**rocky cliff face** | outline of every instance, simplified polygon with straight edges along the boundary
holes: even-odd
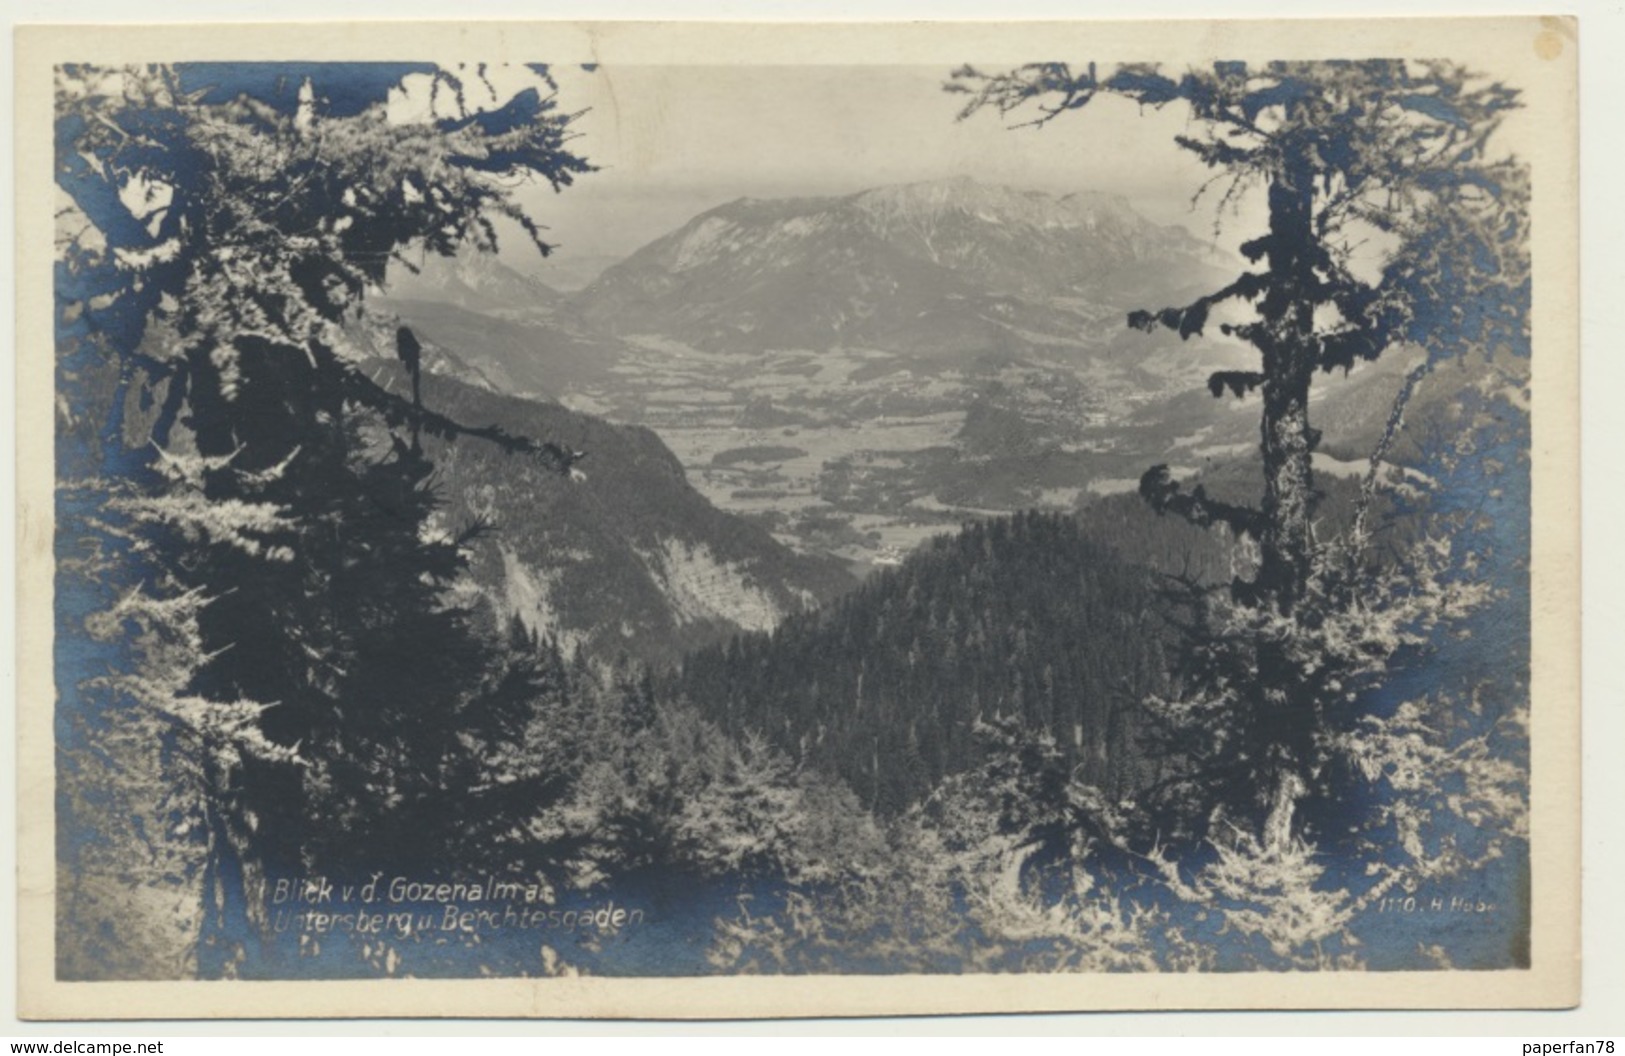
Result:
[[[504,619],[515,614],[533,628],[607,661],[622,656],[659,663],[744,630],[768,630],[789,614],[805,611],[846,591],[854,582],[839,561],[795,554],[758,526],[716,508],[689,485],[675,456],[650,429],[617,425],[554,404],[492,393],[447,373],[424,377],[424,403],[468,426],[497,425],[511,433],[585,452],[576,473],[566,478],[531,457],[507,453],[476,438],[431,445],[442,506],[437,520],[450,531],[480,520],[494,529],[473,544],[470,581]],[[370,360],[367,368],[388,385],[404,386],[404,373],[396,363]]]

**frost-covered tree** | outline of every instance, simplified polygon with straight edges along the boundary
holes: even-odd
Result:
[[[1374,580],[1367,511],[1415,386],[1437,363],[1470,355],[1528,357],[1528,170],[1518,159],[1496,153],[1493,134],[1519,93],[1444,61],[1221,63],[1176,74],[1134,63],[1110,69],[1039,63],[992,75],[967,67],[956,72],[948,89],[971,94],[962,118],[987,108],[1039,127],[1110,95],[1150,108],[1184,106],[1193,122],[1176,143],[1214,170],[1226,203],[1255,188],[1265,195],[1268,228],[1240,246],[1253,268],[1187,306],[1130,313],[1129,326],[1197,338],[1213,323],[1257,351],[1257,370],[1214,372],[1206,382],[1213,396],[1259,397],[1262,491],[1256,506],[1227,502],[1173,481],[1166,466],[1151,467],[1141,480],[1140,493],[1157,510],[1229,532],[1255,553],[1224,597],[1198,596],[1189,694],[1162,710],[1187,756],[1200,762],[1199,795],[1253,821],[1259,845],[1284,852],[1302,831],[1296,807],[1326,767],[1329,709],[1380,677],[1393,656],[1463,605],[1462,592],[1433,568],[1391,583]],[[1333,545],[1317,536],[1313,455],[1322,438],[1310,415],[1311,383],[1317,372],[1348,371],[1403,346],[1426,353],[1406,378],[1371,464],[1350,536]]]
[[[59,503],[58,646],[64,762],[64,854],[113,838],[96,807],[104,789],[73,784],[85,772],[110,786],[160,789],[137,815],[150,847],[173,843],[187,867],[163,870],[128,846],[117,886],[207,885],[211,909],[247,902],[242,889],[265,871],[344,867],[359,856],[401,854],[434,830],[422,812],[454,773],[470,780],[468,757],[522,726],[500,655],[442,590],[460,570],[465,535],[437,527],[422,434],[477,437],[567,470],[569,453],[446,419],[418,399],[416,339],[403,330],[397,349],[413,388],[403,396],[360,371],[345,331],[368,291],[405,252],[496,251],[501,217],[515,223],[545,252],[540,229],[514,202],[517,183],[543,179],[559,190],[590,167],[568,147],[569,117],[557,109],[546,67],[530,67],[535,84],[502,101],[485,70],[397,64],[185,64],[111,69],[65,65],[57,74]],[[203,953],[170,968],[213,975],[231,971],[231,942],[204,929]],[[148,759],[107,751],[106,729],[136,725],[160,750]],[[86,661],[104,661],[112,676],[81,685]],[[110,921],[126,931],[151,923],[137,912]],[[72,920],[81,938],[108,920]],[[86,963],[83,970],[119,975],[123,966]]]
[[[819,884],[788,889],[781,905],[770,910],[742,903],[738,916],[721,920],[710,960],[720,968],[776,971],[851,972],[854,965],[920,972],[1145,971],[1207,967],[1213,959],[1188,937],[1166,909],[1124,890],[1122,870],[1115,870],[1099,855],[1112,813],[1094,789],[1081,783],[1054,739],[1012,718],[975,725],[973,734],[983,747],[983,762],[943,781],[929,797],[886,825],[879,838],[852,838]]]

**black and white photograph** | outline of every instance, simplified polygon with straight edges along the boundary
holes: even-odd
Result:
[[[794,27],[514,24],[445,35],[404,23],[314,43],[296,30],[22,30],[19,39],[21,237],[19,378],[23,623],[22,1014],[162,1016],[197,995],[190,1015],[776,1015],[1200,1007],[1559,1007],[1578,999],[1576,118],[1574,21],[1506,18],[1417,23]]]

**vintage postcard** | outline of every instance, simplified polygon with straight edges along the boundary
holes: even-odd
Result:
[[[34,1018],[346,1016],[752,1017],[1109,1009],[1559,1007],[1579,999],[1576,22],[1562,18],[1460,20],[977,24],[370,24],[24,28],[18,31],[21,1014]]]

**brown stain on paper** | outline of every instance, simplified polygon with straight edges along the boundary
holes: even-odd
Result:
[[[1574,42],[1577,38],[1577,27],[1574,19],[1548,16],[1541,19],[1542,27],[1535,37],[1534,46],[1535,54],[1544,61],[1554,61],[1564,53],[1566,41]]]

